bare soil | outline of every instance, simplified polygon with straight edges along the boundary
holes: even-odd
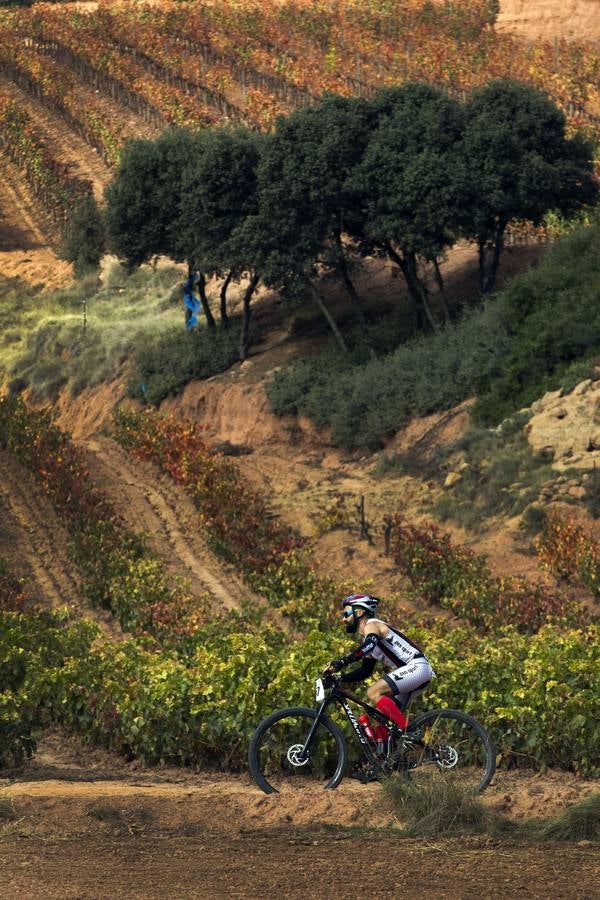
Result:
[[[61,286],[70,280],[71,265],[59,260],[48,245],[48,236],[51,232],[51,224],[40,207],[31,195],[28,186],[19,170],[3,153],[0,158],[2,174],[0,181],[0,275],[8,277],[18,277],[29,284],[41,284],[48,288]]]
[[[10,811],[0,826],[0,893],[9,897],[80,898],[200,898],[221,895],[238,897],[271,896],[310,897],[316,892],[338,898],[351,897],[365,891],[365,877],[370,895],[392,897],[405,890],[433,897],[596,897],[600,862],[599,846],[582,841],[579,845],[531,844],[482,836],[420,840],[406,838],[379,785],[364,786],[347,779],[336,791],[266,796],[246,778],[165,768],[148,770],[138,763],[126,763],[101,750],[90,750],[63,735],[50,734],[41,745],[36,759],[0,780],[0,798]],[[527,815],[546,816],[590,792],[595,785],[571,776],[537,775],[500,773],[488,790],[486,802],[515,820]]]
[[[92,478],[108,495],[130,529],[145,534],[150,547],[165,563],[170,575],[185,579],[190,585],[193,594],[200,600],[208,595],[212,609],[231,609],[239,606],[240,602],[249,592],[232,567],[219,564],[208,547],[202,533],[200,516],[184,489],[178,486],[167,476],[161,476],[154,465],[134,460],[111,439],[100,436],[88,440],[84,445],[88,452],[89,470]]]

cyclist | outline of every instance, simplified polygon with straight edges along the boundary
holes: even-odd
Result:
[[[420,692],[429,684],[435,673],[423,652],[402,633],[374,616],[380,600],[369,594],[353,594],[342,600],[342,619],[349,634],[358,633],[363,639],[358,647],[341,659],[333,660],[326,671],[331,673],[339,671],[351,663],[360,661],[360,665],[340,677],[343,683],[361,682],[372,675],[378,660],[390,671],[368,687],[367,694],[369,701],[384,715],[401,729],[405,729],[408,721],[403,711],[413,696]]]

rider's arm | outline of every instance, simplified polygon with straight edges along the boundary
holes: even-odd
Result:
[[[370,632],[365,637],[361,644],[354,650],[341,659],[332,661],[330,666],[334,671],[338,671],[353,662],[361,659],[371,652],[376,648],[380,641],[379,635],[374,632]]]
[[[340,680],[345,683],[350,683],[362,681],[372,675],[376,665],[376,660],[372,658],[363,658],[361,664],[353,669],[349,672],[342,675]]]

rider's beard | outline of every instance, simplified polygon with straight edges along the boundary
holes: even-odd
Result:
[[[356,632],[358,625],[358,621],[354,616],[351,622],[351,623],[345,625],[345,629],[347,633],[352,634]]]

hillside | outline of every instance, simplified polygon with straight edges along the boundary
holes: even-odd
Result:
[[[98,269],[78,279],[59,255],[63,226],[83,197],[102,203],[129,137],[154,138],[175,124],[202,134],[205,126],[237,124],[267,133],[279,115],[316,102],[325,91],[370,98],[378,88],[415,79],[443,87],[462,104],[476,86],[506,74],[548,91],[567,118],[567,130],[600,145],[600,26],[591,1],[553,2],[294,0],[153,0],[148,4],[105,1],[0,9],[0,681],[0,895],[12,898],[168,898],[353,896],[361,890],[390,898],[407,889],[431,898],[596,897],[599,867],[600,484],[600,223],[588,207],[572,222],[551,213],[538,227],[520,220],[507,226],[494,293],[484,301],[478,246],[460,237],[417,268],[439,318],[429,330],[410,320],[411,296],[398,267],[371,246],[353,260],[352,274],[368,324],[361,336],[342,279],[319,275],[321,298],[348,345],[345,354],[334,343],[316,299],[260,285],[252,301],[251,344],[243,362],[238,334],[249,278],[234,272],[225,327],[219,277],[206,280],[206,292],[218,324],[185,330],[182,293],[188,267],[152,253],[133,271],[107,253]],[[331,711],[351,749],[340,788],[322,790],[331,763],[327,732],[304,769],[296,763],[303,736],[270,732],[261,765],[294,773],[280,794],[264,795],[248,773],[248,745],[258,723],[277,708],[314,706],[314,679],[352,642],[341,626],[339,599],[357,590],[383,597],[381,611],[424,649],[438,674],[410,710],[411,724],[422,709],[465,709],[491,733],[496,773],[481,798],[467,788],[481,761],[471,731],[438,736],[438,715],[413,748],[373,745],[375,784],[342,708]]]
[[[97,197],[107,183],[123,142],[130,136],[151,136],[171,124],[200,125],[204,122],[239,122],[268,129],[276,116],[326,91],[368,94],[376,87],[410,79],[427,79],[459,95],[493,76],[519,77],[550,92],[574,125],[596,130],[600,107],[597,82],[598,56],[596,49],[571,43],[529,45],[510,33],[523,20],[526,35],[530,20],[544,29],[543,38],[564,36],[566,20],[581,40],[595,37],[590,3],[562,4],[529,4],[502,4],[496,29],[488,28],[489,6],[482,2],[445,5],[432,21],[418,2],[403,10],[402,18],[393,20],[375,8],[365,17],[360,4],[332,5],[311,29],[299,15],[297,23],[287,19],[278,6],[257,8],[260,24],[258,39],[249,13],[248,23],[229,19],[227,2],[214,3],[212,17],[195,19],[195,3],[185,4],[185,31],[195,33],[195,44],[178,39],[182,4],[154,3],[151,21],[129,6],[86,4],[84,20],[67,5],[38,7],[36,11],[5,12],[1,22],[0,105],[4,116],[15,102],[23,119],[10,139],[6,130],[1,151],[8,177],[0,207],[5,237],[0,244],[2,271],[34,277],[36,259],[40,262],[39,280],[57,285],[38,242],[58,243],[57,223],[68,209],[62,193],[91,186]],[[28,127],[28,159],[19,155],[18,132]],[[15,257],[15,232],[29,257]],[[404,30],[409,31],[417,54],[404,44]],[[43,153],[43,169],[33,167],[33,156]],[[327,57],[321,49],[327,42],[332,49]]]

